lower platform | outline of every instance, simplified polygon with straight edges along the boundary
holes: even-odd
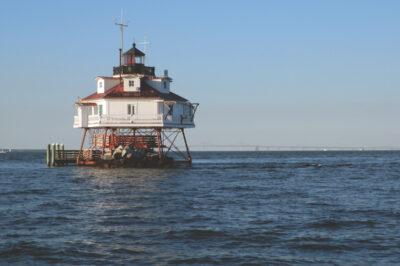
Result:
[[[86,153],[81,153],[79,160],[78,159],[79,150],[57,150],[52,156],[51,152],[47,157],[51,159],[48,162],[48,166],[64,166],[68,165],[100,167],[105,168],[168,168],[178,166],[184,164],[190,165],[192,160],[176,160],[170,157],[164,157],[160,158],[159,155],[151,150],[146,151],[144,150],[139,150],[135,153],[122,154],[114,152],[113,156],[109,154],[101,155],[92,152],[90,157],[87,157]]]
[[[79,166],[125,167],[145,167],[149,168],[168,167],[184,163],[190,165],[192,161],[183,128],[106,128],[96,129],[85,128],[80,148],[79,150],[64,150],[64,145],[54,144],[48,145],[47,150],[47,166],[60,166],[73,163]],[[181,151],[177,146],[176,141],[180,135],[181,141],[184,145],[185,150]],[[86,135],[90,141],[87,141]],[[86,139],[86,148],[84,148],[85,144]]]

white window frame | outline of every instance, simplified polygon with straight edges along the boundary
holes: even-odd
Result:
[[[133,84],[135,84],[134,80],[129,80],[129,84],[128,82],[129,87],[134,87],[135,85]]]
[[[136,114],[137,110],[136,105],[134,104],[128,104],[127,107],[127,114],[132,116]]]

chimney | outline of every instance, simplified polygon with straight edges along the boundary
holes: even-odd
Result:
[[[168,77],[168,70],[166,68],[164,71],[164,77]]]

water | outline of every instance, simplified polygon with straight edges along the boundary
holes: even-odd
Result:
[[[133,264],[137,265],[156,264],[221,264],[225,265],[256,264],[358,264],[395,264],[400,262],[400,152],[194,152],[194,167],[187,169],[99,169],[87,167],[64,167],[49,169],[45,167],[45,152],[29,152],[0,154],[0,264],[13,263],[22,264]]]

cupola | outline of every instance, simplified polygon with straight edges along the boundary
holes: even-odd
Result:
[[[130,65],[139,64],[143,64],[145,55],[143,52],[136,48],[136,44],[134,43],[133,43],[133,47],[129,50],[124,53],[123,56],[123,65]]]
[[[113,68],[113,75],[131,75],[133,74],[147,76],[155,76],[155,67],[149,67],[144,65],[145,57],[145,53],[136,48],[136,44],[133,42],[132,48],[122,54],[122,59],[121,66]]]

